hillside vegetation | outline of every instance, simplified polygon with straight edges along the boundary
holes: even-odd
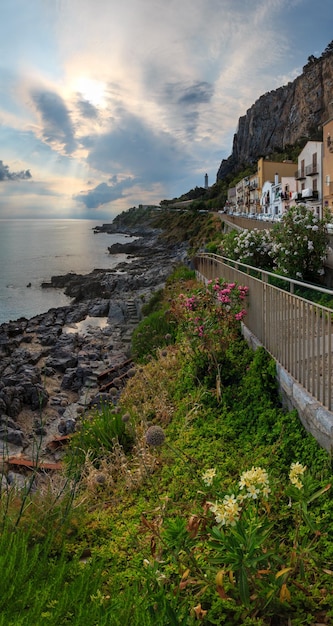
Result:
[[[117,405],[112,401],[83,415],[80,429],[73,437],[66,453],[64,471],[55,477],[44,477],[35,491],[35,476],[30,477],[22,491],[1,491],[1,542],[0,563],[3,586],[0,601],[0,625],[143,626],[245,625],[298,626],[305,624],[329,624],[333,616],[333,548],[330,532],[333,521],[333,502],[331,496],[332,469],[330,456],[304,430],[295,411],[287,412],[282,408],[275,377],[275,364],[263,349],[252,352],[240,334],[240,324],[246,313],[247,287],[216,282],[204,287],[186,267],[179,266],[143,310],[145,315],[132,336],[132,352],[135,364]],[[193,231],[193,244],[197,245],[203,233]]]
[[[187,242],[190,248],[189,254],[196,251],[206,243],[216,238],[221,239],[222,227],[221,221],[218,214],[204,212],[200,212],[195,205],[180,210],[164,207],[161,211],[155,207],[149,208],[134,208],[122,213],[116,217],[113,223],[117,225],[127,226],[133,228],[144,225],[151,228],[161,229],[161,238],[168,243]]]

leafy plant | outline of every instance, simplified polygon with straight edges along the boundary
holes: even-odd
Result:
[[[326,253],[328,242],[328,237],[326,227],[327,219],[319,219],[313,212],[308,210],[304,205],[299,205],[290,208],[288,212],[284,215],[280,223],[276,223],[273,228],[272,237],[274,242],[272,252],[276,269],[278,273],[303,280],[310,281],[316,281],[323,273],[323,263],[326,257]]]
[[[74,435],[70,442],[71,452],[79,467],[83,462],[87,455],[89,455],[90,460],[101,458],[113,450],[114,446],[119,443],[126,450],[130,449],[132,442],[132,438],[127,429],[121,413],[115,409],[114,405],[105,403],[100,409],[94,411],[91,415],[84,417],[81,421],[80,428]]]
[[[139,362],[144,362],[147,356],[151,356],[156,354],[157,349],[168,345],[174,341],[175,326],[168,316],[165,310],[160,311],[155,311],[142,320],[132,334],[132,356]]]
[[[263,269],[270,270],[274,267],[271,252],[273,243],[270,231],[265,229],[261,230],[255,228],[251,230],[245,230],[240,233],[236,233],[236,231],[232,231],[224,236],[221,247],[224,256],[234,259],[249,265]]]

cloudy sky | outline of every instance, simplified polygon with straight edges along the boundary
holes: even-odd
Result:
[[[205,172],[213,184],[221,160],[230,155],[239,117],[264,93],[277,88],[298,76],[309,55],[320,56],[332,38],[333,0],[154,0],[0,0],[0,218],[27,217],[89,218],[105,221],[127,208],[175,197],[196,186],[203,186]]]

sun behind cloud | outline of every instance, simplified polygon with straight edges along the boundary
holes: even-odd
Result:
[[[73,90],[79,93],[82,97],[96,107],[104,108],[107,104],[106,99],[106,84],[102,81],[90,78],[86,76],[81,76],[74,81]]]

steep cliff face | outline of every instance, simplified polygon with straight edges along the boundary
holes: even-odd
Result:
[[[229,173],[235,172],[244,166],[257,161],[259,157],[268,155],[278,149],[283,149],[287,144],[294,145],[300,138],[318,139],[318,130],[321,126],[333,113],[333,52],[309,62],[303,69],[303,73],[292,82],[260,97],[248,111],[239,120],[237,132],[234,136],[232,152],[229,158],[222,161],[217,174],[217,179],[222,179]]]

